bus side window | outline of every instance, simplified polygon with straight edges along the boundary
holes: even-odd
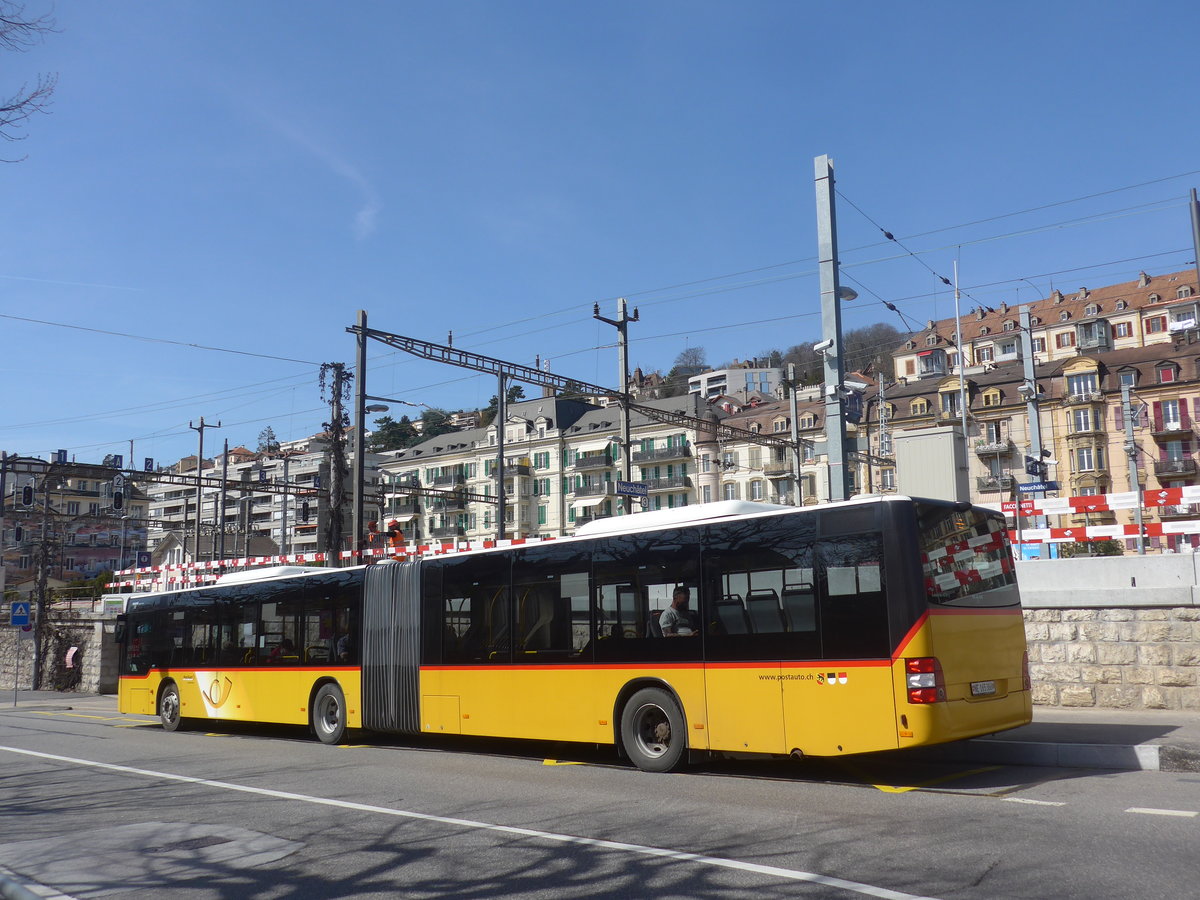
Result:
[[[824,564],[824,590],[818,606],[823,656],[828,659],[883,658],[890,654],[886,600],[883,584],[881,540],[876,533],[858,537],[818,543],[818,552]]]

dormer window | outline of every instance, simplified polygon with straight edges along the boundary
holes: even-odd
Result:
[[[1067,311],[1061,311],[1059,317],[1059,321],[1067,321],[1070,317],[1070,313]]]
[[[1161,301],[1161,296],[1156,293],[1151,293],[1148,299],[1150,303],[1155,303]]]
[[[1004,322],[1003,326],[1003,330],[1007,332],[1015,331],[1016,327],[1016,323],[1010,320]]]
[[[1177,367],[1173,364],[1164,364],[1156,367],[1156,370],[1158,383],[1163,384],[1172,383],[1177,380]]]
[[[987,326],[983,326],[980,330],[980,335],[987,336],[990,332],[990,328]]]
[[[1127,301],[1120,299],[1116,301],[1115,308],[1119,311],[1127,309],[1128,305]]]
[[[1183,299],[1192,296],[1193,291],[1190,286],[1183,286],[1178,289],[1176,295],[1176,299]]]
[[[1031,325],[1034,326],[1040,325],[1042,320],[1036,316],[1032,316],[1031,319]]]
[[[929,335],[925,342],[927,346],[934,346],[938,343],[938,339],[937,335]]]
[[[1098,305],[1094,304],[1090,304],[1085,307],[1085,316],[1094,316],[1099,313],[1099,309]]]
[[[906,342],[905,347],[906,349],[911,350],[915,349],[916,343],[911,340]]]
[[[911,414],[915,416],[926,415],[928,412],[928,404],[926,400],[922,399],[919,399],[912,402],[910,408]]]

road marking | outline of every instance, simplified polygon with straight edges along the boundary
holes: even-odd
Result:
[[[1066,806],[1065,802],[1046,801],[1020,797],[1002,797],[1001,799],[1006,802],[1022,803],[1022,804],[1046,806],[1057,807]]]
[[[1189,818],[1196,817],[1199,813],[1195,811],[1149,808],[1133,807],[1125,810],[1124,812],[1140,814],[1182,817]]]
[[[882,792],[897,794],[904,793],[931,787],[971,776],[999,770],[1001,766],[989,766],[961,771],[957,771],[925,781],[910,785],[891,785],[871,783],[869,774],[859,767],[845,760],[840,760],[843,768],[861,781]]]
[[[554,759],[544,759],[543,764],[545,766],[561,766],[582,765],[586,764],[582,762],[558,760]]]
[[[64,756],[0,745],[0,750],[29,757],[174,782],[208,787],[272,798],[486,831],[534,839],[688,862],[768,876],[790,881],[813,883],[884,900],[935,900],[930,897],[916,895],[863,883],[791,869],[668,849],[497,824],[377,806],[341,800],[288,792]]]

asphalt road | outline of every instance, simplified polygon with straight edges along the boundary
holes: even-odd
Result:
[[[610,751],[544,744],[396,741],[326,748],[296,729],[227,727],[216,733],[164,733],[151,720],[100,711],[15,709],[0,712],[0,870],[72,898],[259,898],[393,897],[520,898],[605,897],[1057,898],[1200,897],[1195,851],[1200,836],[1200,777],[1196,774],[959,766],[914,761],[895,755],[824,761],[715,762],[677,775],[650,775],[616,763]]]

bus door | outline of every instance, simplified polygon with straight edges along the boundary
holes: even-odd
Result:
[[[782,665],[787,751],[798,750],[810,755],[834,755],[893,747],[898,744],[888,629],[888,613],[883,576],[882,545],[878,534],[853,534],[815,543],[811,566],[789,570],[781,601],[797,653]]]
[[[785,628],[778,599],[778,564],[763,565],[762,552],[712,553],[706,556],[703,609],[705,625],[705,678],[710,749],[721,752],[783,753],[784,734],[783,695],[780,661]]]

